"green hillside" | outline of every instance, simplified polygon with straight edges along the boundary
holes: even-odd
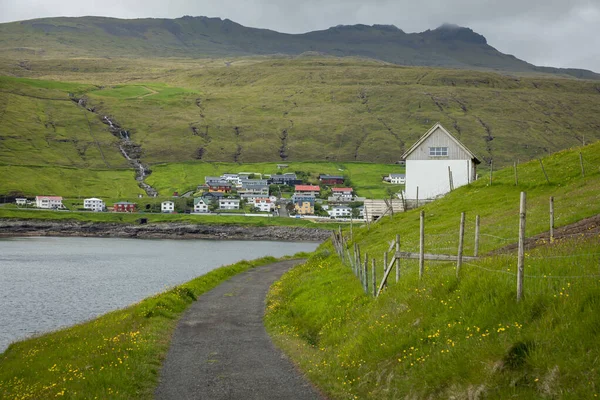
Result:
[[[235,59],[229,68],[220,60],[109,60],[74,59],[66,63],[55,60],[37,59],[26,70],[6,58],[0,64],[0,73],[30,78],[1,77],[0,108],[0,163],[12,165],[54,165],[93,168],[120,168],[128,166],[117,147],[118,140],[101,121],[101,116],[109,116],[128,132],[133,142],[140,146],[139,158],[147,164],[198,160],[246,163],[270,161],[311,161],[392,163],[438,120],[485,162],[492,160],[498,166],[531,159],[600,138],[600,87],[592,81],[538,77],[520,78],[486,72],[402,67],[362,60],[319,57],[302,57],[293,59]],[[69,98],[86,99],[88,111]]]
[[[535,161],[519,166],[519,184],[515,187],[512,167],[496,173],[491,187],[487,179],[481,179],[419,209],[384,218],[379,223],[344,231],[351,250],[354,243],[359,244],[363,258],[368,253],[369,277],[371,273],[371,259],[375,258],[379,280],[383,273],[382,258],[396,234],[400,235],[401,251],[417,252],[419,240],[419,212],[425,212],[425,252],[437,254],[457,254],[460,213],[466,211],[465,255],[473,255],[474,221],[476,213],[481,216],[481,258],[464,262],[457,279],[456,263],[426,261],[423,278],[419,278],[418,260],[402,260],[398,283],[393,270],[385,291],[377,298],[365,293],[349,265],[343,265],[330,243],[324,244],[308,263],[288,273],[271,290],[267,305],[266,323],[275,340],[330,399],[474,398],[563,399],[596,398],[600,393],[600,371],[598,367],[600,332],[600,275],[598,269],[600,194],[600,142],[589,146],[559,153],[542,159],[551,183],[546,182],[539,163]],[[557,231],[557,239],[550,245],[547,233],[525,249],[524,298],[516,302],[516,252],[505,251],[500,255],[484,255],[517,241],[519,220],[519,191],[527,192],[527,237],[548,231],[548,198],[554,195],[556,226],[562,227],[589,217],[595,218],[568,232]],[[584,159],[585,178],[580,170],[579,151]]]
[[[433,30],[407,34],[395,26],[381,25],[363,25],[339,26],[303,34],[284,34],[264,29],[248,28],[227,19],[186,16],[178,19],[139,19],[129,20],[99,17],[59,18],[47,18],[0,24],[0,51],[21,58],[36,56],[59,58],[95,57],[231,57],[280,54],[297,55],[307,52],[320,53],[339,57],[356,56],[376,59],[403,65],[435,66],[474,69],[488,69],[517,72],[539,72],[574,76],[580,78],[599,79],[600,75],[584,70],[548,68],[537,67],[509,55],[502,54],[488,44],[485,38],[469,29],[452,25],[443,25]]]

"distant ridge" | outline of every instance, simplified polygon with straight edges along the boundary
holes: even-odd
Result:
[[[468,28],[448,24],[419,33],[407,33],[393,25],[340,25],[323,30],[299,34],[287,34],[265,29],[249,28],[228,19],[186,16],[175,19],[121,19],[91,16],[74,18],[68,17],[47,18],[0,24],[0,52],[10,57],[25,54],[33,54],[57,57],[226,57],[276,54],[297,55],[307,52],[315,52],[339,57],[350,56],[366,57],[401,65],[478,69],[522,73],[549,73],[585,79],[600,79],[600,74],[582,69],[539,67],[526,62],[511,55],[503,54],[488,44],[485,37]]]

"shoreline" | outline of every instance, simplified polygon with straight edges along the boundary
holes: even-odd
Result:
[[[166,222],[162,223],[136,224],[93,222],[32,220],[0,220],[0,237],[55,236],[138,238],[143,239],[206,239],[229,240],[260,240],[321,242],[329,238],[331,232],[325,229],[315,228],[280,226],[209,225],[205,224],[173,223]]]

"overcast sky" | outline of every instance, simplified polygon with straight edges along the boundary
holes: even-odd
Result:
[[[79,16],[92,15],[125,18],[157,17],[174,18],[186,15],[228,18],[245,26],[265,28],[288,33],[298,33],[323,29],[340,24],[392,24],[407,32],[418,32],[435,28],[443,23],[452,23],[471,28],[486,37],[490,45],[501,51],[537,65],[564,67],[585,68],[600,72],[600,0],[343,0],[101,0],[0,0],[0,22],[5,22],[53,16]]]

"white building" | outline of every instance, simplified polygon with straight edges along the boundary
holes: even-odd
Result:
[[[343,201],[345,200],[350,202],[353,197],[353,189],[351,188],[332,188],[332,197],[336,198]]]
[[[36,207],[46,209],[61,209],[65,208],[62,203],[63,198],[59,196],[36,196],[35,201]]]
[[[86,198],[88,199],[84,199],[83,206],[84,209],[94,211],[100,212],[105,210],[105,202],[102,200],[98,198]]]
[[[239,199],[227,198],[222,198],[220,199],[219,200],[219,209],[224,210],[235,210],[240,208],[240,201]]]
[[[264,212],[269,212],[273,210],[274,206],[273,201],[272,203],[271,199],[264,197],[266,198],[256,198],[253,203],[254,207],[256,207],[259,211]]]
[[[350,218],[352,215],[352,208],[348,206],[345,206],[342,205],[338,206],[334,206],[329,210],[327,211],[329,215],[333,217],[337,217]]]
[[[433,199],[446,193],[455,188],[465,185],[473,181],[476,175],[476,165],[480,163],[476,156],[438,123],[432,127],[409,149],[402,156],[406,161],[406,176],[405,199]]]
[[[395,184],[405,184],[406,180],[406,175],[404,174],[389,174],[389,179],[390,183]]]
[[[203,199],[204,198],[199,197],[198,198],[194,198],[194,213],[208,213],[209,209],[208,202]]]
[[[15,198],[16,205],[27,205],[27,199],[25,198]]]
[[[172,201],[163,201],[161,204],[161,212],[166,213],[171,213],[175,211],[175,203]]]

